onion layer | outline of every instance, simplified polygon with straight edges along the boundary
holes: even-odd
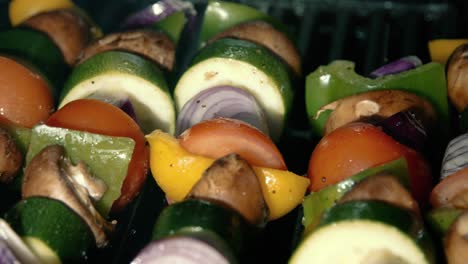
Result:
[[[7,264],[12,264],[19,263],[19,262],[16,258],[13,253],[9,248],[5,242],[1,239],[0,240],[0,263]]]
[[[422,63],[422,62],[418,57],[414,56],[407,56],[394,61],[387,64],[371,72],[369,76],[372,78],[375,78],[393,74],[395,74],[409,70],[417,67],[423,64]]]
[[[265,114],[253,96],[248,92],[242,89],[229,86],[220,86],[201,91],[184,105],[179,114],[177,119],[176,130],[176,135],[179,135],[187,129],[200,122],[218,117],[222,117],[235,119],[243,121],[257,128],[268,136],[268,129]]]
[[[441,176],[441,180],[467,167],[468,167],[468,133],[459,136],[450,141],[446,149],[442,163]]]
[[[425,129],[422,123],[414,113],[410,111],[403,111],[395,114],[382,121],[379,125],[383,128],[384,132],[392,137],[399,142],[405,145],[418,151],[423,151],[427,140],[427,134]]]
[[[144,248],[130,264],[146,264],[150,263],[169,264],[175,263],[188,264],[196,264],[200,263],[213,264],[228,264],[232,262],[211,245],[201,240],[187,236],[176,236],[160,240],[154,241]]]
[[[189,21],[195,18],[196,12],[193,6],[190,2],[177,0],[161,0],[153,4],[132,14],[123,21],[122,28],[125,29],[132,29],[152,26],[154,24],[158,22],[172,14],[179,11],[184,11]]]

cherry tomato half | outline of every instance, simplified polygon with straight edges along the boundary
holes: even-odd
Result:
[[[217,118],[198,123],[186,131],[180,136],[179,141],[182,147],[191,153],[216,159],[231,153],[237,153],[252,165],[283,170],[287,169],[284,159],[276,146],[271,139],[259,130],[241,121],[227,118]]]
[[[30,128],[39,123],[46,120],[53,111],[54,107],[54,102],[52,93],[47,84],[40,76],[34,73],[26,67],[15,61],[9,58],[0,56],[0,92],[3,96],[0,96],[0,115],[18,125],[25,127]]]
[[[401,144],[386,134],[380,129],[370,124],[362,123],[355,123],[337,129],[323,138],[317,145],[312,154],[309,162],[308,175],[311,180],[310,191],[318,191],[325,187],[339,182],[366,169],[392,161],[405,156],[408,166],[410,180],[411,190],[415,198],[420,202],[426,203],[432,184],[430,169],[427,163],[421,155],[415,151]]]
[[[135,142],[135,148],[128,168],[128,172],[121,189],[121,195],[113,204],[112,211],[115,212],[121,210],[136,197],[144,183],[148,170],[148,162],[149,154],[146,145],[144,135],[135,121],[119,108],[107,103],[96,100],[88,99],[80,99],[69,103],[50,116],[50,118],[45,123],[50,126],[59,127],[89,132],[103,135],[127,137],[132,138]]]

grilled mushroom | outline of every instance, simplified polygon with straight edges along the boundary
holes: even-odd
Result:
[[[222,38],[233,38],[247,40],[261,45],[269,49],[288,64],[299,77],[301,74],[301,61],[300,56],[295,46],[288,38],[285,34],[274,28],[271,24],[261,21],[255,21],[251,22],[243,23],[232,27],[220,33],[209,40],[209,43]]]
[[[468,104],[468,43],[460,46],[453,52],[448,61],[447,66],[447,84],[448,94],[451,101],[456,108],[458,112],[462,112]]]
[[[83,17],[73,10],[52,10],[54,11],[44,12],[36,15],[23,22],[23,25],[45,33],[55,42],[60,49],[67,63],[72,66],[74,65],[79,55],[92,38],[90,30],[90,26]]]
[[[166,34],[152,30],[136,30],[110,34],[93,42],[84,50],[79,59],[79,63],[83,62],[94,55],[105,51],[114,50],[121,50],[130,52],[141,55],[151,60],[163,68],[170,71],[173,69],[175,60],[175,46],[171,39]]]
[[[444,242],[444,246],[445,252],[447,259],[447,263],[452,264],[464,264],[468,259],[468,211],[459,216],[451,226],[448,232],[445,237]]]
[[[8,183],[12,181],[17,174],[21,167],[22,163],[22,156],[21,152],[16,144],[8,132],[4,129],[0,128],[0,182],[4,183]]]
[[[201,178],[193,187],[187,197],[203,199],[218,202],[236,210],[250,222],[256,225],[261,226],[265,224],[268,216],[268,209],[264,199],[260,183],[251,166],[237,154],[230,154],[215,161],[204,173]]]
[[[337,128],[352,122],[370,120],[379,121],[389,117],[401,111],[410,110],[418,116],[426,129],[432,127],[436,119],[436,113],[432,105],[426,100],[414,94],[399,90],[379,90],[362,93],[344,98],[333,102],[320,108],[317,113],[316,118],[324,111],[329,110],[333,110],[326,122],[324,130],[325,135],[331,132]]]
[[[430,197],[430,201],[431,205],[435,208],[445,207],[463,209],[468,209],[468,167],[446,177],[434,187],[431,193]]]
[[[79,215],[80,215],[90,228],[94,235],[98,247],[102,247],[106,245],[108,241],[107,236],[113,229],[113,224],[107,222],[94,207],[93,202],[99,200],[103,195],[107,188],[102,181],[90,175],[85,165],[81,162],[76,165],[72,165],[70,160],[65,155],[65,149],[61,146],[53,145],[45,148],[31,160],[25,170],[22,188],[22,194],[23,198],[34,196],[42,196],[62,201]]]
[[[385,174],[369,177],[360,182],[342,197],[339,202],[342,203],[347,201],[362,200],[376,200],[385,202],[406,209],[419,215],[420,211],[417,203],[406,189],[400,183],[394,176]]]

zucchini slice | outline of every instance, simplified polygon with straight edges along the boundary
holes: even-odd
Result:
[[[265,112],[272,137],[276,142],[280,137],[288,114],[292,107],[293,93],[291,82],[290,73],[286,65],[266,48],[250,42],[241,40],[227,38],[218,40],[203,48],[194,59],[190,68],[180,78],[175,88],[174,95],[177,111],[181,110],[185,103],[201,91],[214,87],[226,85],[243,89],[251,93]]]
[[[184,201],[170,205],[160,215],[153,229],[153,239],[155,240],[179,234],[188,235],[194,237],[199,237],[202,232],[210,232],[222,238],[232,248],[235,253],[240,253],[247,243],[247,238],[253,234],[253,227],[249,226],[242,216],[233,210],[204,200],[194,199],[189,199]]]
[[[72,263],[84,261],[88,253],[96,244],[93,234],[81,217],[60,201],[42,197],[32,197],[23,200],[16,204],[11,210],[7,212],[5,219],[18,234],[38,256],[45,263]]]
[[[66,82],[63,90],[61,96],[59,108],[71,101],[83,98],[94,97],[101,97],[118,98],[125,97],[129,99],[135,110],[138,122],[144,133],[148,133],[158,128],[169,133],[174,133],[175,127],[175,111],[172,99],[170,95],[166,81],[161,70],[153,63],[137,55],[125,52],[117,51],[107,51],[93,56],[75,68]]]
[[[288,263],[292,264],[301,263],[312,263],[316,264],[327,263],[341,263],[356,264],[360,263],[375,264],[389,264],[393,263],[416,264],[424,264],[429,263],[420,247],[415,242],[412,238],[393,226],[385,223],[369,220],[345,220],[321,227],[315,232],[308,236],[299,246]]]
[[[36,68],[43,72],[47,79],[53,83],[54,89],[53,94],[57,96],[59,93],[59,88],[61,88],[68,69],[63,56],[60,50],[50,38],[44,33],[35,30],[24,28],[14,28],[1,32],[0,33],[0,52],[12,56],[17,57],[31,64]]]

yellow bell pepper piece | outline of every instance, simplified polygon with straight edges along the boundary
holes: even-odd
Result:
[[[59,9],[65,9],[74,7],[73,1],[69,0],[33,0],[35,1],[27,0],[14,0],[10,2],[9,9],[9,14],[11,25],[15,26],[19,24],[29,18],[39,13]]]
[[[153,176],[158,184],[170,199],[177,201],[183,200],[190,191],[195,183],[200,179],[203,173],[214,161],[213,159],[191,154],[181,147],[177,139],[159,130],[158,129],[146,136],[148,142],[150,146],[150,166]],[[261,167],[253,167],[256,174],[261,184],[263,194],[270,211],[269,219],[272,220],[282,217],[300,204],[310,183],[309,179],[295,174],[291,172],[280,170]]]
[[[446,63],[449,57],[458,46],[468,43],[468,39],[435,39],[437,40],[433,40],[429,41],[428,45],[431,58],[432,61],[437,62],[444,64]]]
[[[150,146],[150,166],[153,176],[158,184],[170,199],[174,201],[182,201],[194,185],[200,178],[203,172],[212,164],[213,160],[208,158],[190,154],[180,146],[178,140],[171,136],[159,130],[157,130],[146,136]]]

